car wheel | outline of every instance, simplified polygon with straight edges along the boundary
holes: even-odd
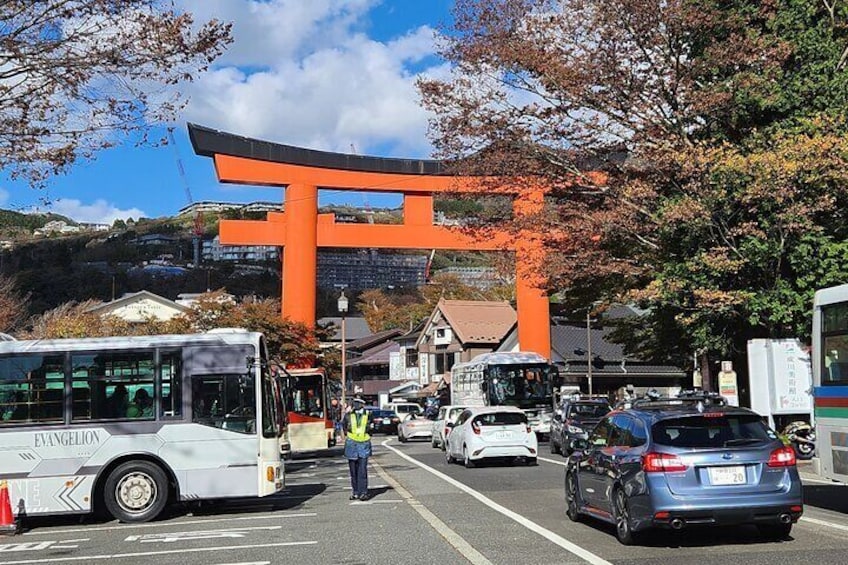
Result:
[[[556,454],[560,453],[560,449],[556,442],[554,440],[552,434],[549,440],[549,442],[550,454]]]
[[[528,457],[526,458],[525,459],[525,464],[528,466],[537,466],[538,462],[536,457]]]
[[[400,430],[398,433],[398,440],[402,443],[406,443],[407,440],[404,435]]]
[[[761,536],[769,539],[778,540],[787,539],[790,535],[793,524],[789,523],[790,524],[760,524],[757,526]]]
[[[794,443],[793,446],[797,458],[801,460],[807,460],[811,459],[814,455],[815,449],[814,445],[806,443]]]
[[[155,464],[145,461],[131,461],[120,465],[109,474],[104,486],[104,504],[107,510],[113,517],[122,522],[147,522],[159,515],[166,505],[168,497],[168,480],[163,470]]]
[[[445,459],[448,465],[454,463],[454,459],[450,453],[450,450],[446,447],[444,451],[445,455]]]
[[[632,530],[632,526],[629,506],[626,494],[623,489],[617,488],[613,493],[613,503],[612,505],[615,522],[616,536],[619,542],[624,545],[632,545],[637,543],[638,535]]]
[[[463,446],[463,462],[465,467],[470,469],[474,467],[475,466],[475,462],[474,461],[470,459],[470,457],[468,453],[467,447]]]
[[[579,510],[578,494],[577,489],[577,481],[573,473],[567,473],[565,480],[566,513],[569,519],[574,522],[580,521],[581,517]]]

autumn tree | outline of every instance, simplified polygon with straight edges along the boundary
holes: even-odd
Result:
[[[443,55],[455,65],[452,79],[421,81],[425,103],[437,116],[432,128],[440,155],[457,163],[458,172],[497,174],[501,183],[516,183],[531,175],[549,187],[548,207],[534,222],[569,235],[549,253],[548,272],[551,288],[585,289],[589,301],[605,290],[608,298],[635,300],[650,310],[646,331],[631,333],[630,348],[683,363],[697,350],[706,360],[742,353],[747,338],[804,335],[808,332],[811,297],[815,287],[845,280],[845,171],[844,114],[848,92],[848,2],[816,0],[733,1],[700,0],[457,0],[455,26],[445,38]],[[588,169],[606,172],[603,182],[585,176]]]
[[[441,299],[450,300],[514,300],[514,289],[512,285],[496,285],[484,291],[464,284],[457,276],[449,274],[435,274],[427,284],[411,293],[388,293],[380,289],[366,290],[361,294],[357,303],[357,309],[365,318],[369,328],[375,331],[397,328],[410,330],[419,323],[427,319]]]
[[[26,317],[28,297],[20,292],[14,279],[4,276],[0,276],[0,332],[10,332],[17,329],[19,324]]]
[[[178,87],[206,69],[231,42],[230,24],[217,21],[195,22],[190,14],[176,11],[173,3],[163,0],[9,0],[0,3],[2,51],[0,55],[0,132],[0,167],[14,178],[24,178],[37,185],[50,175],[65,171],[79,159],[92,157],[96,151],[116,144],[131,134],[140,133],[143,141],[150,125],[172,121],[185,102]]]

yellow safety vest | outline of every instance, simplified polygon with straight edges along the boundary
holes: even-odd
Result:
[[[359,415],[351,411],[350,416],[350,428],[347,437],[358,442],[370,441],[370,436],[367,432],[368,415],[366,414]]]

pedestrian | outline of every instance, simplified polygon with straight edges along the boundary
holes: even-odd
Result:
[[[343,428],[346,435],[344,454],[348,460],[352,492],[349,499],[365,501],[369,498],[368,491],[367,462],[372,452],[371,438],[368,432],[370,421],[370,414],[365,409],[365,401],[357,395],[353,401],[353,409],[344,416],[343,423]]]

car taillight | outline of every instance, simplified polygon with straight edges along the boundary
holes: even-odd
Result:
[[[478,423],[472,423],[471,427],[474,434],[479,435],[481,434],[481,430]]]
[[[642,461],[642,467],[644,472],[679,472],[686,471],[688,467],[678,456],[666,453],[654,453],[643,454]]]
[[[768,467],[787,467],[796,465],[796,456],[793,448],[788,446],[783,446],[771,452],[767,463]]]

